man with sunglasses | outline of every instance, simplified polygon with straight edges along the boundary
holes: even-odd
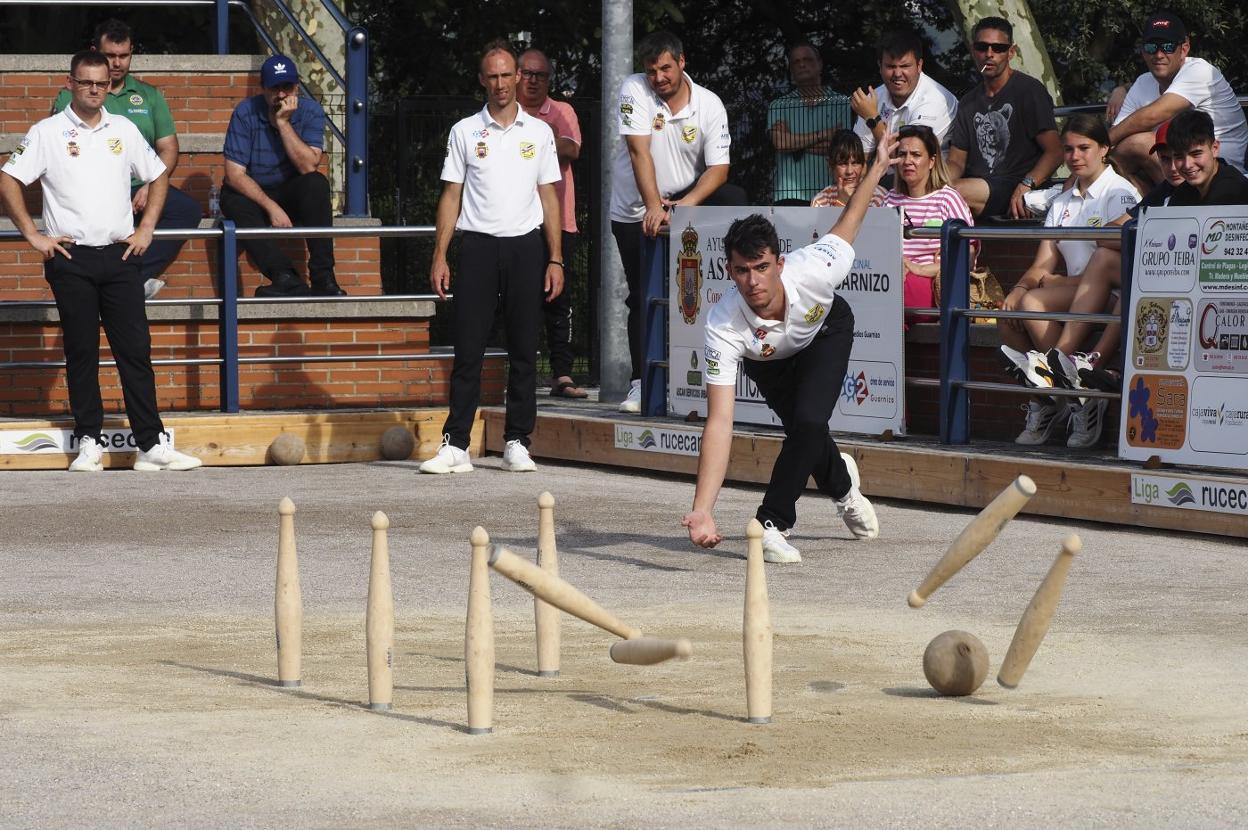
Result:
[[[972,37],[973,55],[982,82],[961,98],[949,137],[950,145],[947,161],[949,176],[976,217],[1024,218],[1029,215],[1023,197],[1044,183],[1062,162],[1063,154],[1054,116],[1052,97],[1040,81],[1009,66],[1017,51],[1012,39],[1012,25],[1002,17],[984,17],[974,27]]]
[[[1128,177],[1135,180],[1141,192],[1145,192],[1159,180],[1159,170],[1149,157],[1155,130],[1162,123],[1184,111],[1193,108],[1207,113],[1212,119],[1223,159],[1243,173],[1248,145],[1248,122],[1234,92],[1219,69],[1203,59],[1190,56],[1190,41],[1184,22],[1173,14],[1162,12],[1151,16],[1145,23],[1140,53],[1149,71],[1139,76],[1131,87],[1116,114],[1109,135],[1114,148],[1112,156]]]

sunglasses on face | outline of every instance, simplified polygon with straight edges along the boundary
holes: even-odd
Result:
[[[996,43],[978,41],[973,44],[974,51],[982,53],[986,53],[990,51],[996,54],[1005,54],[1012,46],[1012,44]]]
[[[1146,42],[1142,44],[1142,51],[1146,54],[1152,55],[1159,51],[1159,50],[1166,54],[1172,54],[1177,51],[1178,44],[1172,41],[1158,42]]]
[[[933,133],[932,129],[925,125],[907,125],[900,128],[897,134],[899,139],[910,138],[914,137],[923,138]]]

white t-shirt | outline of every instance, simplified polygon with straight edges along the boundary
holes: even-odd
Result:
[[[456,228],[501,237],[513,237],[529,233],[543,224],[543,212],[537,186],[561,181],[554,136],[550,127],[538,117],[529,115],[514,103],[517,112],[515,120],[506,128],[500,126],[489,114],[488,106],[478,113],[461,120],[452,128],[441,176],[443,181],[463,184],[461,208]]]
[[[888,132],[895,132],[903,126],[912,125],[930,126],[943,148],[947,153],[947,136],[957,111],[957,98],[943,86],[924,73],[920,73],[919,79],[912,93],[900,107],[894,105],[886,87],[882,84],[875,89],[875,97],[878,103],[880,116],[886,124]],[[853,131],[861,138],[868,160],[875,149],[876,138],[866,123],[860,116],[855,123]]]
[[[790,357],[808,346],[824,324],[835,297],[835,291],[849,274],[854,258],[854,248],[838,236],[829,234],[786,257],[780,279],[785,290],[786,311],[784,320],[763,320],[752,311],[733,284],[708,314],[705,332],[705,362],[707,383],[715,385],[735,385],[738,364],[744,359],[763,361]]]
[[[683,78],[690,88],[689,102],[678,112],[673,114],[665,102],[651,88],[643,73],[629,75],[621,85],[617,107],[617,129],[621,136],[651,136],[650,151],[654,164],[656,184],[661,196],[667,198],[693,185],[708,167],[729,164],[730,137],[726,110],[718,96],[693,82],[687,74]],[[610,219],[621,222],[640,222],[644,215],[645,206],[636,183],[626,141],[621,141],[613,161]]]
[[[1086,192],[1080,192],[1078,184],[1055,197],[1044,220],[1047,227],[1106,227],[1140,201],[1140,195],[1131,182],[1107,166]],[[1067,276],[1080,276],[1097,247],[1097,242],[1081,240],[1061,240],[1057,244],[1065,263]]]
[[[165,166],[131,121],[101,109],[101,118],[95,127],[89,127],[79,119],[72,106],[33,125],[2,169],[26,185],[40,178],[43,190],[43,219],[47,236],[65,236],[82,245],[99,247],[122,241],[134,233],[131,199],[131,178],[148,183],[164,173]]]
[[[1215,137],[1220,143],[1220,156],[1241,172],[1245,172],[1244,160],[1248,145],[1248,122],[1234,92],[1219,69],[1202,58],[1187,57],[1165,92],[1178,95],[1190,102],[1193,107],[1209,114],[1213,120]],[[1156,79],[1147,72],[1138,77],[1128,92],[1114,124],[1119,124],[1133,113],[1157,100],[1163,94]]]

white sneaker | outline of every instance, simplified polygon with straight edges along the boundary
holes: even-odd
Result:
[[[523,442],[517,438],[506,442],[503,458],[502,469],[506,471],[519,472],[530,472],[536,470],[536,466]]]
[[[449,434],[444,434],[443,442],[435,456],[422,463],[419,467],[420,473],[441,474],[470,472],[474,469],[467,451],[451,445]]]
[[[1035,218],[1044,218],[1053,201],[1060,195],[1064,187],[1060,183],[1047,189],[1035,191],[1030,191],[1024,195],[1023,200],[1025,206]]]
[[[630,389],[625,399],[620,403],[618,408],[620,412],[633,413],[640,413],[641,407],[641,387],[639,378],[631,381]]]
[[[102,459],[103,453],[103,447],[96,439],[90,436],[83,436],[79,442],[79,452],[76,458],[70,463],[68,470],[72,472],[97,472],[103,469]]]
[[[842,499],[838,500],[838,511],[850,532],[856,537],[862,539],[873,539],[879,535],[879,523],[873,506],[855,485]]]
[[[152,299],[156,297],[166,284],[164,280],[153,278],[145,281],[144,288],[144,293],[145,299]]]
[[[1016,444],[1028,446],[1036,446],[1044,444],[1049,438],[1057,427],[1063,407],[1056,403],[1046,403],[1033,398],[1022,408],[1027,414],[1025,427],[1015,440]]]
[[[1084,449],[1093,447],[1097,444],[1101,436],[1108,400],[1104,398],[1086,398],[1084,404],[1071,407],[1069,433],[1066,447]]]
[[[765,562],[778,564],[789,563],[797,563],[802,561],[800,552],[786,540],[787,531],[779,531],[771,521],[767,521],[764,525],[764,531],[762,539],[763,557]]]
[[[858,468],[853,457],[845,453],[839,453],[847,469],[851,482],[851,489],[860,489],[860,477]],[[843,518],[844,510],[840,501],[836,501],[838,518]]]
[[[150,450],[139,450],[133,469],[146,472],[164,470],[181,471],[193,469],[202,466],[202,460],[175,450],[169,443],[169,437],[167,433],[161,431],[157,443]]]

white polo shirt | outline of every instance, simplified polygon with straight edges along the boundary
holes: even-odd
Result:
[[[835,290],[849,274],[854,258],[854,248],[838,236],[829,234],[787,256],[780,278],[785,291],[786,311],[784,320],[763,320],[752,311],[735,286],[730,286],[708,315],[705,331],[705,354],[706,382],[715,385],[734,385],[740,360],[766,361],[790,357],[808,346],[825,323],[835,297]]]
[[[922,125],[930,127],[937,137],[943,149],[948,150],[946,138],[955,117],[957,108],[957,98],[942,85],[921,72],[915,89],[900,107],[894,105],[884,84],[875,88],[875,96],[879,109],[879,114],[887,126],[887,132],[895,132],[906,125]],[[854,124],[854,132],[860,137],[869,160],[876,147],[875,135],[860,116]]]
[[[537,186],[561,181],[553,132],[545,122],[524,112],[517,103],[512,103],[517,111],[516,119],[504,129],[491,116],[487,105],[482,111],[459,121],[451,130],[441,180],[463,184],[461,208],[456,228],[501,237],[512,237],[527,234],[543,224],[543,213]]]
[[[621,85],[617,107],[617,129],[621,136],[650,136],[650,150],[654,163],[656,183],[661,197],[667,198],[693,185],[708,167],[729,164],[730,137],[726,110],[718,96],[693,82],[687,74],[683,76],[690,89],[689,101],[679,112],[673,113],[665,102],[651,88],[643,73],[629,75]],[[621,222],[640,222],[645,213],[645,206],[637,186],[626,142],[620,142],[613,162],[610,219]]]
[[[40,178],[43,191],[43,218],[46,234],[52,237],[65,236],[82,245],[99,247],[122,241],[134,233],[131,199],[131,179],[148,182],[160,177],[166,167],[130,120],[101,109],[101,118],[95,127],[88,127],[77,115],[71,106],[34,124],[4,165],[2,170],[27,185]]]
[[[1241,172],[1245,172],[1244,161],[1248,145],[1248,122],[1234,92],[1219,69],[1202,58],[1187,57],[1165,92],[1178,95],[1185,99],[1196,109],[1206,112],[1213,119],[1215,139],[1220,142],[1220,156]],[[1139,76],[1128,91],[1114,124],[1119,124],[1136,111],[1154,102],[1163,94],[1156,79],[1150,73],[1146,72]]]
[[[1140,201],[1140,195],[1130,181],[1120,175],[1108,165],[1100,175],[1085,192],[1080,190],[1078,184],[1058,195],[1050,206],[1044,223],[1048,227],[1106,227]],[[1066,275],[1081,276],[1097,247],[1097,242],[1080,240],[1062,240],[1057,243],[1066,267]]]

